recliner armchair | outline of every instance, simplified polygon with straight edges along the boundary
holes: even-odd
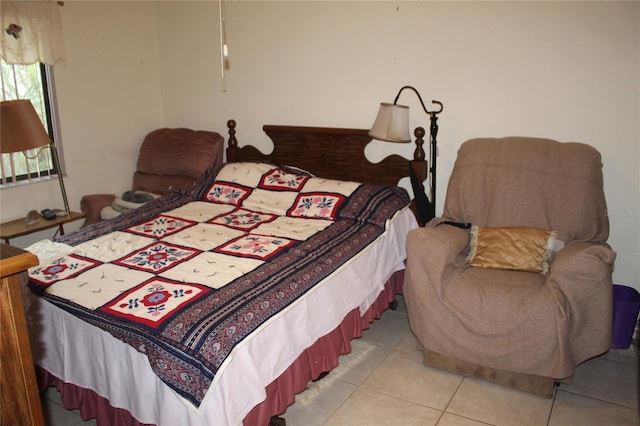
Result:
[[[210,167],[222,163],[223,159],[224,138],[219,133],[208,131],[200,131],[183,128],[162,128],[150,132],[144,139],[140,149],[135,173],[133,177],[132,188],[127,189],[135,192],[139,191],[152,194],[154,198],[168,194],[172,189],[183,190],[191,188],[196,180],[200,176]],[[117,216],[120,209],[110,207],[117,198],[116,194],[94,194],[83,196],[81,200],[81,210],[87,216],[83,227]],[[123,207],[130,208],[134,207],[134,203],[122,203]]]
[[[571,381],[575,367],[587,359],[603,354],[610,348],[612,328],[612,273],[615,254],[607,244],[609,229],[603,185],[601,157],[596,148],[580,143],[561,143],[550,139],[510,137],[499,139],[472,139],[461,145],[448,185],[443,216],[432,220],[425,227],[412,230],[408,236],[404,293],[411,328],[424,350],[424,364],[550,397],[557,381]],[[549,263],[547,272],[525,272],[517,268],[472,266],[473,259],[469,260],[470,230],[446,224],[472,224],[493,231],[497,228],[510,232],[515,229],[554,231],[565,246],[544,262]],[[503,248],[495,241],[489,256],[500,255]]]

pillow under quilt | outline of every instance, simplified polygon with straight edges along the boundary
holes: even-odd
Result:
[[[403,188],[329,179],[314,176],[303,170],[289,166],[279,166],[269,163],[257,162],[227,163],[209,179],[197,193],[198,199],[209,202],[233,205],[244,209],[283,216],[309,218],[334,221],[341,219],[348,219],[370,223],[379,226],[386,226],[388,217],[410,203],[407,192]]]
[[[336,220],[344,201],[362,184],[354,182],[339,181],[309,176],[308,172],[266,163],[246,163],[232,163],[223,168],[203,195],[205,201],[241,206],[253,210],[294,217],[305,217],[321,219]]]

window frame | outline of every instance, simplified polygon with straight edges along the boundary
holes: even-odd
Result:
[[[58,152],[59,160],[60,164],[58,164],[60,171],[56,170],[55,163],[51,169],[54,175],[60,172],[64,176],[66,175],[65,170],[64,152],[61,140],[61,136],[58,111],[53,66],[40,63],[41,74],[43,82],[43,91],[45,92],[44,101],[47,120],[46,127],[53,144]]]
[[[39,95],[42,97],[45,119],[43,124],[53,144],[57,149],[60,163],[57,167],[53,160],[51,151],[47,149],[45,167],[40,170],[30,171],[27,167],[27,172],[20,174],[14,176],[14,170],[13,163],[17,159],[9,157],[5,160],[4,156],[9,156],[22,155],[22,153],[14,153],[0,154],[3,158],[0,159],[5,165],[10,164],[11,166],[7,172],[6,166],[4,177],[0,174],[0,190],[6,188],[29,184],[56,179],[60,172],[63,176],[65,171],[64,162],[64,157],[62,148],[58,113],[57,108],[55,85],[52,66],[41,63],[37,63],[39,71],[39,85],[40,91]],[[14,83],[13,88],[17,98],[24,99],[24,94],[18,93]],[[2,58],[2,66],[11,66],[11,64],[6,64]],[[4,100],[5,94],[0,92],[0,99]],[[37,155],[45,155],[43,151]],[[4,81],[5,86],[8,81]],[[61,170],[56,170],[58,166]],[[9,98],[5,100],[13,100]]]

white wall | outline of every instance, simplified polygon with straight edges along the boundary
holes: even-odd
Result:
[[[155,6],[153,2],[67,1],[60,10],[67,51],[67,62],[55,64],[54,72],[66,169],[65,184],[71,210],[79,211],[81,195],[95,193],[120,193],[131,186],[131,180],[141,139],[149,131],[162,125],[162,115]],[[1,221],[21,218],[30,209],[63,208],[58,182],[56,180],[37,184],[1,190]],[[41,232],[12,240],[13,245],[24,247],[40,239],[52,237],[56,229]],[[77,229],[83,221],[78,221],[65,225],[66,232]]]
[[[253,143],[268,151],[271,144],[260,128],[265,123],[368,128],[373,122],[379,101],[392,101],[401,85],[409,84],[418,88],[426,102],[436,98],[445,104],[440,116],[438,210],[442,208],[447,181],[459,145],[470,137],[519,135],[549,137],[562,141],[580,141],[593,145],[602,152],[608,208],[612,213],[610,243],[618,253],[614,281],[640,288],[640,124],[640,2],[464,2],[318,1],[225,1],[230,68],[226,73],[225,92],[220,78],[218,2],[161,2],[158,8],[164,116],[166,125],[184,125],[223,130],[227,118],[237,119],[239,144]],[[394,150],[410,158],[413,146],[378,143],[369,152],[372,160]],[[412,124],[428,126],[428,121],[411,92],[405,92],[399,101],[412,107]]]
[[[447,180],[459,145],[469,137],[526,135],[589,143],[602,152],[608,205],[612,214],[610,243],[618,253],[614,282],[640,287],[640,2],[528,2],[254,1],[225,1],[230,61],[224,92],[219,69],[218,5],[217,1],[154,1],[67,1],[61,10],[68,51],[68,62],[55,68],[67,167],[67,188],[72,208],[78,209],[81,194],[120,191],[129,186],[138,147],[144,134],[157,126],[183,126],[224,132],[227,118],[237,119],[240,144],[253,143],[268,151],[271,144],[260,128],[266,123],[366,128],[372,124],[380,101],[392,101],[401,85],[410,84],[417,87],[427,102],[435,98],[444,103],[445,111],[439,116],[438,211],[442,206]],[[21,190],[2,190],[2,221],[22,216],[30,203]],[[377,143],[368,152],[373,160],[393,151],[410,158],[413,146]],[[406,91],[399,100],[412,108],[412,125],[429,126],[412,93]],[[51,207],[45,190],[42,205],[36,208]],[[15,242],[24,246],[27,238]]]

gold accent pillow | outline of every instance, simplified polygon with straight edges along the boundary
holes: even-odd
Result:
[[[557,235],[556,231],[551,231],[529,227],[506,227],[498,228],[478,226],[471,226],[470,250],[466,260],[470,266],[497,269],[515,270],[540,273],[544,274],[548,272],[549,265],[553,255],[552,247]]]

